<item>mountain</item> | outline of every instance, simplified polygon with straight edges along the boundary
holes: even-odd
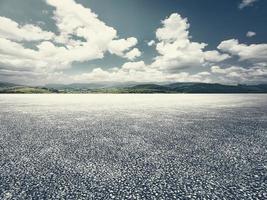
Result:
[[[140,92],[141,93],[167,93],[171,92],[170,88],[166,87],[168,86],[153,84],[140,84],[142,85],[138,85],[131,87],[126,88],[129,90],[132,90],[134,93],[134,91],[138,93]]]
[[[213,83],[173,83],[165,86],[171,90],[171,91],[179,93],[266,93],[267,91],[266,85],[225,85]]]
[[[148,83],[150,84],[138,84],[133,82],[125,83],[103,83],[99,84],[95,83],[76,83],[67,85],[61,84],[50,84],[43,87],[38,87],[24,86],[11,83],[0,83],[0,93],[267,93],[267,84],[249,85],[226,85],[215,83],[190,83],[186,82],[184,83],[158,84]]]
[[[56,93],[57,91],[58,90],[52,89],[50,89],[42,87],[37,87],[21,85],[17,84],[4,82],[0,82],[0,93],[16,93],[29,94],[34,93],[32,94],[39,93]]]
[[[126,87],[122,87],[118,88],[118,87],[105,88],[91,89],[93,90],[89,90],[94,93],[267,93],[267,84],[253,85],[225,85],[214,83],[173,83],[169,84],[162,84],[164,85],[156,84],[139,84],[134,86]]]

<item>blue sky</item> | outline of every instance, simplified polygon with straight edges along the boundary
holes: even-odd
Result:
[[[31,84],[91,82],[217,82],[229,84],[246,83],[244,84],[267,83],[267,2],[263,0],[163,0],[144,0],[25,0],[0,0],[0,81],[4,81]]]

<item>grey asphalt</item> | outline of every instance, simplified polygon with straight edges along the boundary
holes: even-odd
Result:
[[[0,199],[267,199],[267,95],[126,95],[0,95]]]

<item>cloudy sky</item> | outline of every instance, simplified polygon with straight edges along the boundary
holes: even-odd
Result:
[[[49,83],[60,83],[125,82],[216,82],[229,84],[246,83],[244,84],[267,83],[267,0],[152,0],[100,0],[0,0],[0,81],[39,85]]]

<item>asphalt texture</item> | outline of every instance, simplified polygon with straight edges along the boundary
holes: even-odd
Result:
[[[267,199],[267,95],[103,95],[0,95],[0,199],[179,199]]]

